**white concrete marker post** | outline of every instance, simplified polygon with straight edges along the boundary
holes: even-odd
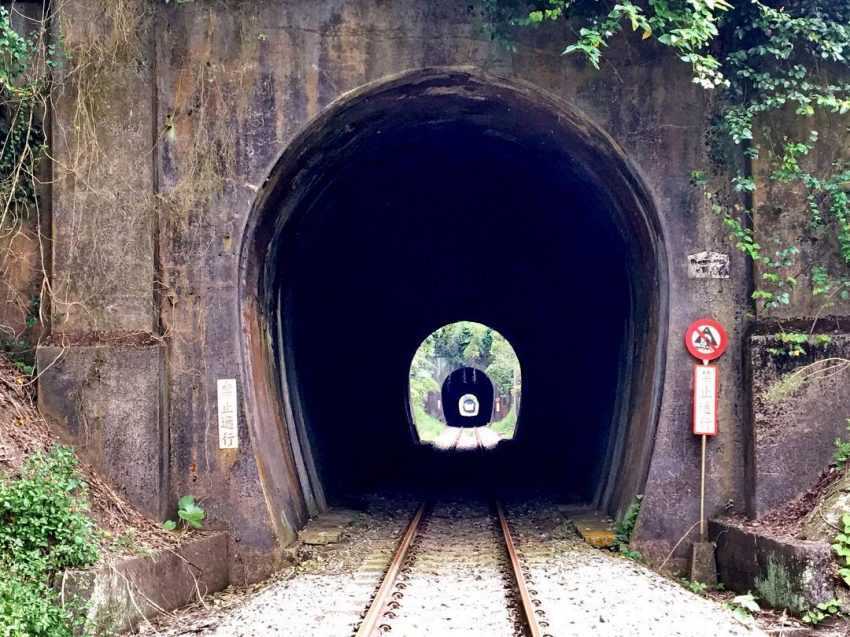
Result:
[[[719,388],[719,379],[718,368],[709,362],[720,357],[725,351],[728,345],[728,335],[722,325],[712,319],[704,318],[693,322],[685,332],[685,346],[691,354],[702,362],[694,366],[693,379],[693,433],[701,437],[699,543],[694,544],[691,579],[708,583],[716,583],[716,569],[714,563],[713,546],[707,542],[707,535],[705,509],[707,441],[709,436],[716,436],[718,432],[718,422],[717,411]]]

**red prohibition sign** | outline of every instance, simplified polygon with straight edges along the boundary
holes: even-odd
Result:
[[[720,357],[726,350],[729,342],[728,335],[724,327],[718,322],[709,318],[702,318],[692,323],[688,328],[685,334],[685,345],[692,356],[703,361],[711,361]]]

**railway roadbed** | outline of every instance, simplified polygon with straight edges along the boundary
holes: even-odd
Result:
[[[560,512],[555,502],[544,499],[505,501],[503,514],[515,547],[514,558],[525,581],[531,605],[523,603],[500,519],[489,500],[470,498],[436,500],[411,539],[408,556],[402,559],[396,576],[389,572],[420,503],[404,496],[370,496],[359,520],[347,528],[340,543],[299,549],[299,562],[272,581],[248,591],[232,590],[141,630],[147,635],[215,635],[223,637],[349,637],[361,630],[387,636],[418,636],[512,637],[533,634],[524,613],[530,605],[541,637],[583,637],[590,635],[609,637],[755,637],[767,635],[757,625],[741,625],[721,603],[699,596],[638,563],[586,546]],[[370,630],[363,620],[389,575],[389,594],[376,612],[378,620]]]
[[[430,632],[441,635],[527,635],[516,578],[496,506],[483,502],[456,501],[421,505],[412,519],[383,581],[357,633],[357,637],[376,637],[388,633],[400,637],[422,636]]]

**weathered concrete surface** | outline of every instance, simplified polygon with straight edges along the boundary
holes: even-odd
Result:
[[[571,516],[569,519],[574,525],[580,536],[590,545],[596,548],[608,548],[615,544],[616,535],[613,520],[597,513],[588,513],[581,515]]]
[[[833,576],[833,558],[830,546],[826,543],[776,539],[752,532],[732,522],[720,521],[710,521],[708,534],[717,547],[716,554],[719,577],[727,588],[742,593],[752,592],[759,597],[759,601],[775,608],[786,608],[798,614],[819,603],[830,600],[841,594]]]
[[[359,516],[358,512],[344,509],[335,509],[325,512],[310,520],[307,524],[298,534],[299,540],[305,544],[312,545],[323,545],[340,542],[346,534],[346,528],[350,526]]]
[[[818,265],[826,268],[831,276],[840,276],[848,267],[840,255],[837,226],[828,213],[824,215],[825,224],[818,229],[812,229],[806,189],[796,181],[789,183],[770,178],[770,158],[782,157],[781,146],[785,140],[806,141],[814,129],[819,132],[817,149],[800,160],[801,169],[824,175],[836,172],[836,166],[850,159],[850,146],[846,121],[821,113],[805,118],[796,117],[789,108],[784,114],[771,114],[772,130],[782,129],[783,135],[773,135],[771,139],[762,139],[756,128],[757,142],[764,145],[759,159],[753,162],[752,169],[759,186],[753,197],[753,219],[754,239],[763,246],[764,255],[774,258],[776,252],[792,246],[800,250],[799,255],[794,256],[790,267],[784,269],[780,274],[794,276],[798,283],[792,288],[782,288],[789,293],[789,302],[772,308],[756,307],[759,320],[782,319],[809,319],[850,315],[850,299],[842,299],[836,285],[824,293],[814,294],[815,286],[811,276],[813,266]],[[756,264],[754,278],[757,288],[761,286],[761,276],[765,269],[762,264]]]
[[[2,286],[0,293],[0,345],[11,343],[13,351],[17,349],[15,341],[22,337],[29,342],[37,341],[42,325],[32,323],[39,320],[39,302],[49,300],[42,297],[42,283],[45,270],[50,270],[49,247],[40,229],[50,227],[50,215],[49,166],[46,161],[36,175],[41,183],[34,185],[38,205],[12,206],[4,213],[4,231],[0,239],[0,279]],[[34,3],[16,3],[8,7],[11,24],[17,32],[36,38],[40,24],[42,6]],[[36,118],[41,120],[41,115],[36,112]],[[36,125],[44,125],[39,120]]]
[[[0,237],[0,252],[3,256],[0,271],[4,289],[0,294],[0,342],[13,341],[28,329],[28,318],[38,320],[38,304],[40,300],[42,273],[42,263],[37,231],[34,222],[30,220],[9,236]]]
[[[691,581],[698,582],[712,586],[717,584],[717,569],[715,555],[715,547],[713,543],[700,541],[701,542],[694,542],[692,548],[690,575]]]
[[[805,517],[799,536],[803,539],[831,544],[839,529],[844,529],[843,518],[850,510],[850,472],[845,470],[844,475],[839,478],[837,482],[822,494],[816,505]]]
[[[56,70],[61,73],[53,99],[54,112],[51,151],[53,156],[52,309],[52,331],[84,336],[93,331],[151,334],[156,330],[157,310],[155,303],[154,199],[155,191],[151,150],[156,136],[151,111],[155,109],[152,58],[146,53],[151,44],[144,3],[71,2],[64,4],[53,22],[67,60]]]
[[[822,472],[833,460],[835,438],[848,439],[847,420],[850,410],[850,397],[846,390],[850,377],[850,364],[845,362],[850,356],[850,335],[832,332],[828,343],[817,345],[813,342],[804,346],[805,355],[789,356],[787,346],[775,335],[753,335],[749,341],[753,414],[752,475],[749,514],[757,516],[790,500],[814,486]]]
[[[56,585],[65,603],[77,601],[87,604],[86,618],[94,635],[112,635],[137,628],[143,620],[187,605],[209,593],[220,591],[228,585],[229,567],[227,553],[228,541],[225,533],[214,533],[190,540],[175,550],[163,550],[152,556],[126,558],[104,567],[87,571],[66,571]]]
[[[274,568],[280,548],[307,519],[308,505],[292,451],[278,453],[276,463],[257,464],[257,456],[271,444],[291,450],[283,420],[292,413],[281,409],[262,440],[247,425],[254,405],[241,402],[247,388],[242,351],[252,356],[268,347],[268,330],[247,335],[239,313],[238,264],[245,222],[270,166],[307,123],[348,91],[410,69],[442,65],[469,65],[502,78],[517,79],[575,105],[620,145],[654,201],[668,257],[669,281],[660,294],[669,301],[670,315],[657,317],[659,333],[670,331],[660,363],[644,386],[664,377],[657,432],[641,432],[653,455],[634,464],[634,487],[646,493],[634,542],[648,558],[661,560],[698,517],[698,444],[689,429],[691,361],[681,346],[681,335],[692,318],[710,313],[728,326],[734,345],[721,361],[721,434],[709,448],[710,514],[730,503],[742,510],[745,498],[744,458],[748,437],[740,342],[744,333],[748,281],[745,260],[728,245],[720,219],[708,212],[700,192],[689,185],[689,172],[707,163],[703,138],[709,110],[706,94],[691,83],[688,67],[648,46],[635,47],[627,36],[607,52],[618,74],[601,74],[546,43],[568,40],[567,31],[547,28],[520,35],[514,53],[502,47],[482,31],[482,16],[465,2],[298,0],[288,3],[171,4],[154,8],[153,36],[133,50],[131,71],[107,69],[98,138],[103,155],[84,171],[85,189],[68,175],[56,175],[54,237],[56,304],[53,331],[105,339],[103,331],[148,333],[166,340],[166,370],[160,392],[148,394],[150,376],[141,376],[146,396],[131,408],[119,396],[138,381],[121,368],[142,372],[131,349],[105,348],[111,372],[100,383],[114,393],[94,401],[102,427],[121,426],[139,436],[137,451],[159,468],[151,446],[159,433],[164,470],[145,468],[144,481],[122,485],[133,501],[146,510],[159,510],[177,494],[192,493],[204,499],[211,522],[232,529],[230,552],[233,579],[256,578]],[[65,366],[42,378],[42,403],[76,432],[86,431],[63,392],[84,389],[93,361],[90,348],[70,348]],[[239,450],[218,450],[215,388],[217,378],[239,378]],[[101,38],[100,27],[107,24],[92,3],[70,0],[60,8],[70,42]],[[85,149],[75,134],[74,90],[60,97],[55,114],[58,159],[68,165]],[[704,251],[731,252],[731,279],[688,279],[687,255]],[[112,464],[136,454],[89,437],[89,449],[115,481],[131,480],[130,471]],[[631,417],[646,420],[655,412],[655,398],[648,394]],[[689,546],[683,543],[675,559],[686,564]],[[159,201],[157,216],[143,202]],[[273,392],[277,371],[267,370]]]
[[[54,347],[40,347],[37,354],[39,368],[42,372],[39,389],[39,408],[48,420],[61,425],[60,435],[68,436],[87,461],[95,467],[118,491],[143,512],[155,518],[164,519],[171,504],[165,461],[167,456],[166,429],[162,411],[162,394],[164,386],[164,352],[160,345],[136,346],[101,346]]]

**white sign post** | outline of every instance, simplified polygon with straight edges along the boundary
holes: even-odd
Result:
[[[701,365],[695,365],[694,370],[693,397],[693,434],[701,436],[700,506],[700,539],[704,542],[706,538],[705,509],[705,489],[707,437],[717,435],[717,410],[718,382],[717,367],[709,365],[707,360]]]
[[[706,535],[705,512],[705,484],[707,437],[717,435],[718,429],[717,409],[718,391],[718,369],[708,363],[722,356],[728,345],[728,336],[724,327],[712,319],[704,318],[693,322],[685,332],[685,345],[689,352],[703,364],[694,366],[693,387],[693,434],[701,436],[700,504],[700,540],[705,543]]]

